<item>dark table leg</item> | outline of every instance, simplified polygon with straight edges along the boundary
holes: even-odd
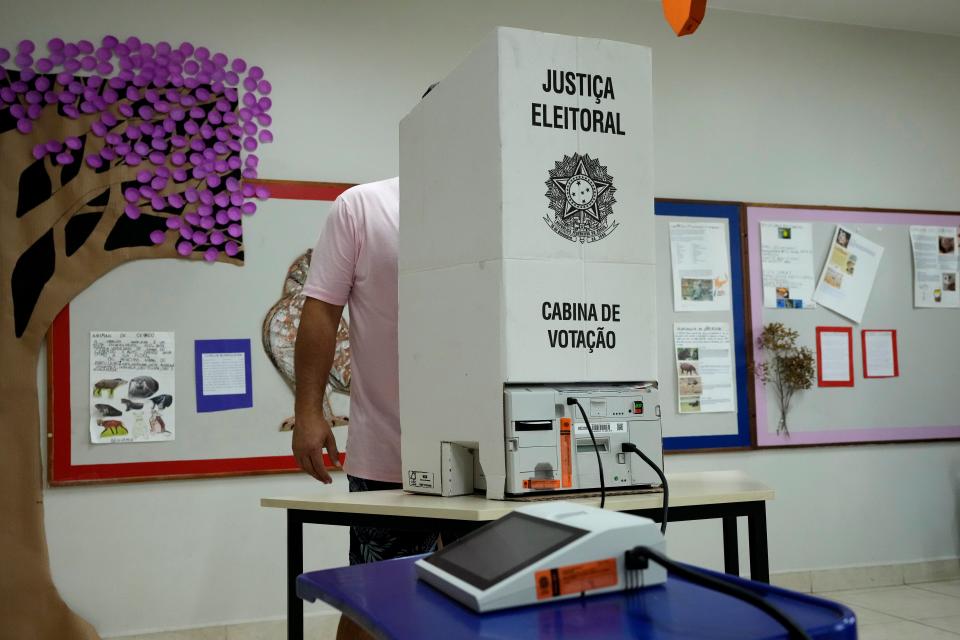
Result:
[[[765,506],[763,501],[750,503],[747,517],[748,523],[749,550],[751,579],[758,581],[770,583]]]
[[[726,516],[722,518],[723,534],[724,570],[727,574],[739,576],[739,554],[738,539],[737,520],[736,516]]]
[[[296,590],[296,579],[303,571],[303,523],[302,514],[297,509],[287,509],[287,597],[288,601],[287,612],[288,640],[302,640],[304,623],[303,616],[303,602],[298,596]]]

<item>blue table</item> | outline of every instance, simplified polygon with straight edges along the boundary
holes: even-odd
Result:
[[[416,578],[414,563],[419,556],[364,565],[305,573],[297,579],[297,595],[306,601],[322,600],[345,613],[377,638],[393,639],[426,638],[464,639],[555,638],[585,639],[642,638],[657,640],[751,640],[787,638],[786,632],[766,614],[738,600],[672,577],[663,585],[635,591],[615,593],[482,614],[478,614],[456,602]],[[841,604],[711,571],[711,576],[754,589],[794,618],[814,639],[857,639],[854,613]]]

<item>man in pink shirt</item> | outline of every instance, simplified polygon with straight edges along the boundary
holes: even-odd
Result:
[[[395,178],[350,188],[335,200],[312,255],[310,272],[303,290],[305,297],[295,348],[296,402],[292,450],[301,468],[325,484],[333,482],[323,463],[323,448],[334,462],[340,459],[333,432],[323,415],[323,397],[335,350],[337,328],[345,304],[350,312],[351,389],[348,453],[345,466],[350,492],[401,488],[397,326],[398,302],[399,179]],[[435,546],[437,532],[410,532],[368,527],[351,527],[349,559],[351,565],[428,552]],[[359,628],[342,618],[338,638],[366,637]]]

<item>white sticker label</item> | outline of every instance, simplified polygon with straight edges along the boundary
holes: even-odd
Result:
[[[410,487],[433,488],[434,472],[416,471],[408,471],[408,484]]]
[[[594,433],[617,431],[618,432],[623,432],[627,431],[627,422],[605,422],[603,423],[591,423],[591,427]],[[575,427],[576,431],[587,432],[587,428],[585,423],[575,423]]]

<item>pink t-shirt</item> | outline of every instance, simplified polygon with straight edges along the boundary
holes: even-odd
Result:
[[[303,290],[304,295],[335,305],[347,305],[349,313],[351,360],[350,420],[345,469],[350,475],[373,480],[392,482],[401,482],[397,320],[398,301],[399,179],[391,179],[352,187],[339,196],[334,203],[313,253],[309,276]]]

